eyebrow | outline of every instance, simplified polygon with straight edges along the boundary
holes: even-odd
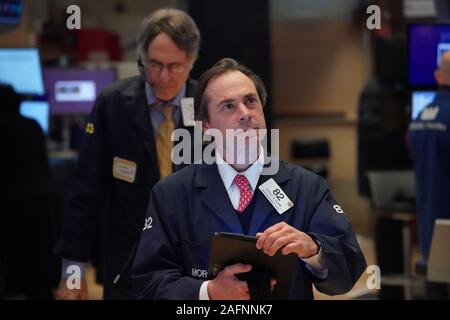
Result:
[[[225,100],[221,100],[217,105],[218,106],[220,106],[227,103],[232,103],[236,100],[232,99],[223,99]]]
[[[218,106],[220,106],[227,103],[232,103],[236,100],[235,99],[224,99],[220,101],[217,105]],[[243,99],[246,99],[252,97],[256,98],[258,95],[255,93],[249,93],[245,95],[244,95]]]
[[[147,59],[148,62],[155,63],[163,65],[168,65],[183,64],[179,62],[173,62],[166,64],[163,63],[155,59]]]

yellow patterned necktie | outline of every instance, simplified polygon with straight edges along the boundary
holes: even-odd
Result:
[[[157,107],[159,107],[162,112],[164,116],[164,120],[160,125],[158,129],[157,137],[156,142],[157,154],[160,172],[160,177],[163,178],[171,174],[172,172],[172,165],[171,154],[173,143],[171,140],[171,135],[174,130],[174,123],[172,118],[172,114],[173,106],[161,104]]]

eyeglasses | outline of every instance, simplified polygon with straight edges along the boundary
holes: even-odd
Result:
[[[179,74],[185,71],[187,65],[180,63],[171,63],[166,65],[157,61],[153,60],[149,60],[145,65],[151,72],[159,73],[164,69],[162,68],[167,68],[168,72],[172,74]]]

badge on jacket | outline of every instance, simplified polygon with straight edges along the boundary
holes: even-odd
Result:
[[[135,162],[118,157],[114,157],[113,160],[113,176],[118,179],[121,180],[131,183],[135,181],[136,172],[137,168],[137,164]]]
[[[269,201],[279,214],[282,214],[294,205],[292,202],[272,177],[264,183],[259,186],[259,188],[264,195]]]
[[[194,126],[195,124],[194,100],[191,96],[187,98],[182,98],[181,101],[181,107],[183,122],[184,126],[188,127],[189,126]]]
[[[94,134],[94,124],[89,122],[86,125],[86,130],[85,128],[86,133],[91,134],[91,135]]]

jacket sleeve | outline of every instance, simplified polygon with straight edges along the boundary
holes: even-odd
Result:
[[[92,111],[87,120],[83,135],[83,141],[77,162],[71,188],[66,205],[65,210],[62,235],[62,239],[58,244],[56,250],[63,257],[71,260],[80,261],[87,261],[91,256],[93,244],[97,233],[101,207],[105,200],[106,190],[108,182],[111,178],[111,164],[106,155],[106,131],[103,114],[106,108],[103,96],[101,94],[97,99]]]
[[[313,279],[314,284],[318,290],[328,295],[343,294],[351,290],[365,269],[366,267],[366,261],[357,241],[356,237],[349,222],[342,209],[334,198],[325,182],[321,178],[318,188],[318,194],[319,200],[317,208],[312,215],[307,233],[319,240],[321,244],[325,266],[329,272],[325,280]]]
[[[157,299],[194,300],[199,299],[199,295],[200,287],[203,281],[186,276],[181,262],[180,251],[177,247],[179,243],[175,228],[176,223],[173,208],[160,183],[158,183],[153,189],[150,196],[150,200],[137,252],[132,270],[133,285],[138,299]]]

